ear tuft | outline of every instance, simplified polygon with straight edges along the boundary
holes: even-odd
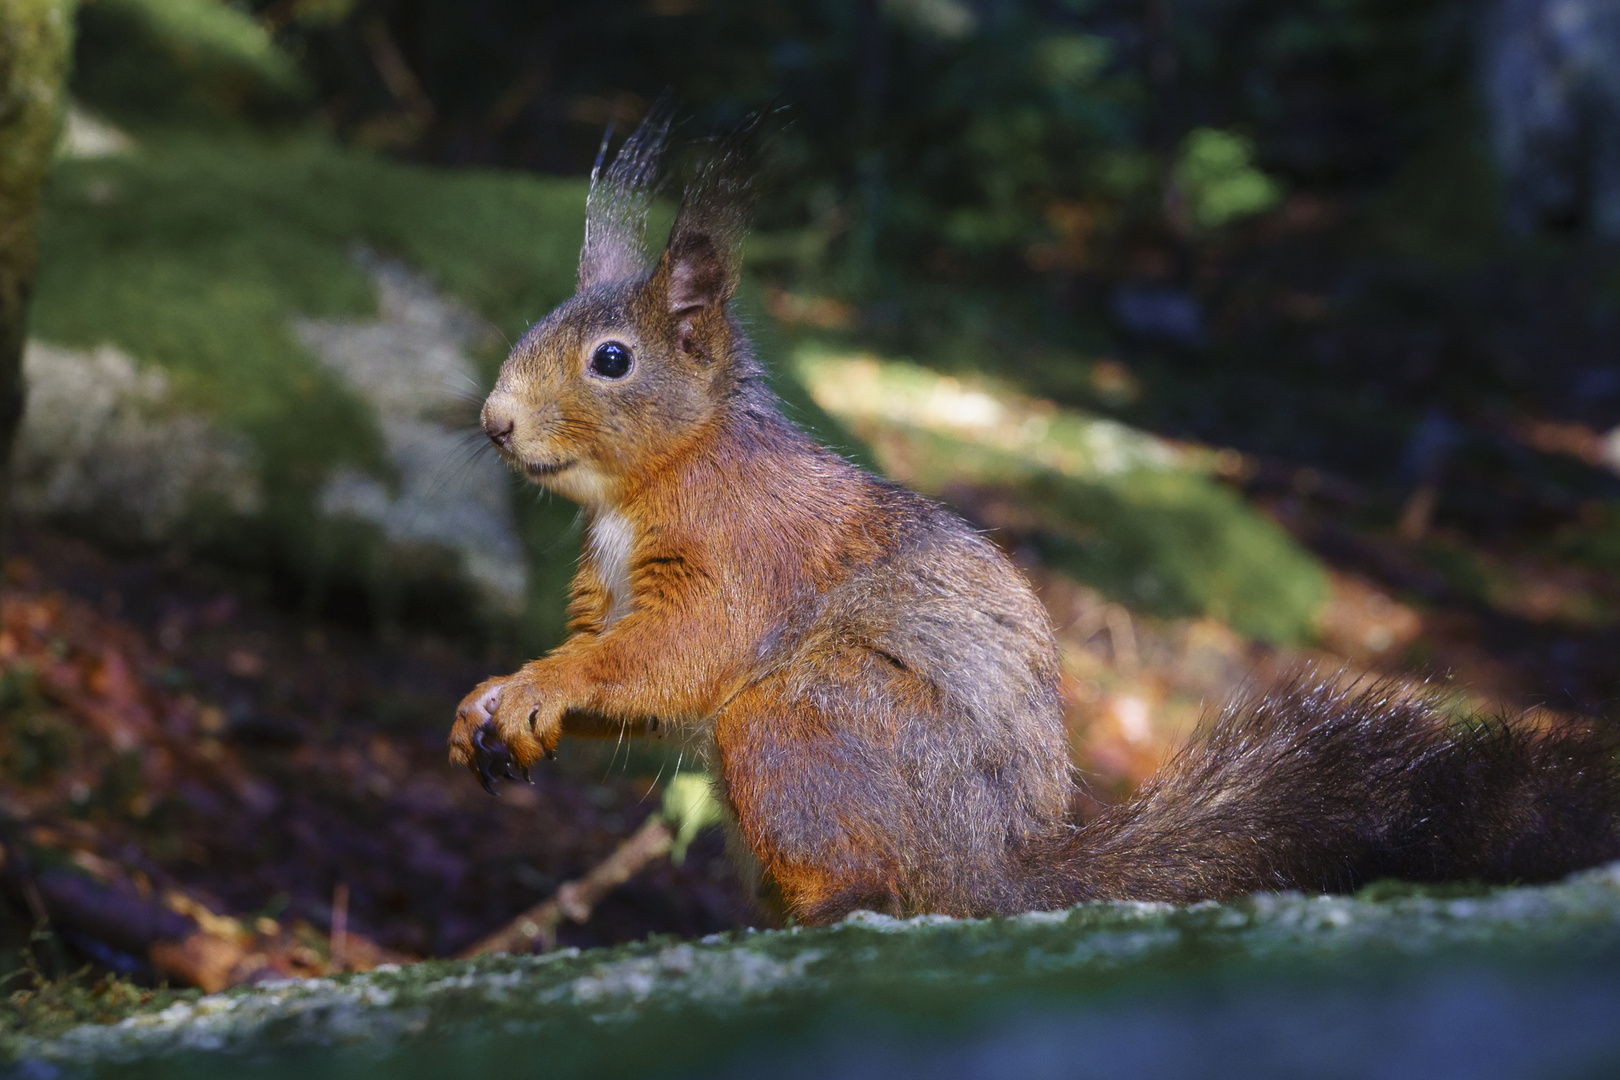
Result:
[[[579,262],[578,289],[582,292],[603,284],[634,278],[646,270],[644,239],[647,217],[656,188],[659,167],[671,123],[671,109],[666,98],[658,100],[619,150],[604,173],[602,166],[612,133],[611,125],[605,134],[591,178],[587,202],[585,236]]]
[[[753,196],[751,143],[763,119],[756,115],[725,140],[717,140],[687,186],[654,282],[663,288],[669,311],[676,317],[681,348],[690,354],[709,355],[702,339],[705,327],[714,325],[705,317],[726,307],[739,283],[742,242],[747,230]]]

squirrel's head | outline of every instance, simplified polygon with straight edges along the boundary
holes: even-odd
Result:
[[[593,170],[576,294],[533,327],[512,351],[482,409],[482,427],[506,460],[537,482],[586,505],[613,504],[627,483],[651,472],[702,433],[739,381],[759,371],[727,307],[738,283],[749,188],[737,153],[722,150],[701,167],[686,191],[661,257],[649,268],[643,244],[647,216],[669,121],[659,109],[626,141],[607,170]]]

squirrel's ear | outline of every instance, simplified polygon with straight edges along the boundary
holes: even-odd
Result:
[[[721,309],[731,298],[738,284],[739,274],[735,247],[705,232],[677,232],[672,236],[659,268],[670,312],[680,319],[699,316],[704,309]]]
[[[683,353],[705,360],[712,357],[710,337],[722,321],[713,317],[723,311],[738,286],[738,250],[735,244],[708,232],[680,228],[678,224],[649,282],[653,302],[663,305],[673,318],[677,345]]]

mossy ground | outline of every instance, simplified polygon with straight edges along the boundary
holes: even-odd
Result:
[[[918,1066],[942,1076],[1080,1075],[1214,1076],[1241,1065],[1249,1075],[1356,1075],[1433,1060],[1436,1075],[1524,1075],[1548,1067],[1573,1076],[1618,1061],[1620,1038],[1604,1015],[1620,1002],[1613,962],[1620,954],[1620,879],[1612,867],[1541,888],[1430,892],[1398,887],[1351,897],[1260,896],[1224,905],[1089,904],[1064,912],[982,921],[859,916],[832,929],[723,935],[688,944],[654,941],[619,949],[412,966],[341,979],[285,984],[143,1008],[121,1025],[82,1027],[44,1039],[13,1030],[6,1049],[18,1060],[94,1076],[435,1076],[468,1070],[524,1076],[817,1075],[865,1076]]]

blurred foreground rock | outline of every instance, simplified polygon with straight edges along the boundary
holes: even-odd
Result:
[[[858,916],[827,930],[726,934],[697,942],[390,968],[346,978],[277,983],[183,1002],[113,1024],[12,1039],[7,1049],[17,1076],[445,1076],[470,1067],[513,1075],[627,1076],[655,1070],[661,1075],[894,1076],[1453,1076],[1598,1075],[1620,1064],[1620,864],[1549,887],[1426,893],[1386,884],[1352,898],[1262,895],[1227,905],[1091,904],[1067,911],[985,921]]]

